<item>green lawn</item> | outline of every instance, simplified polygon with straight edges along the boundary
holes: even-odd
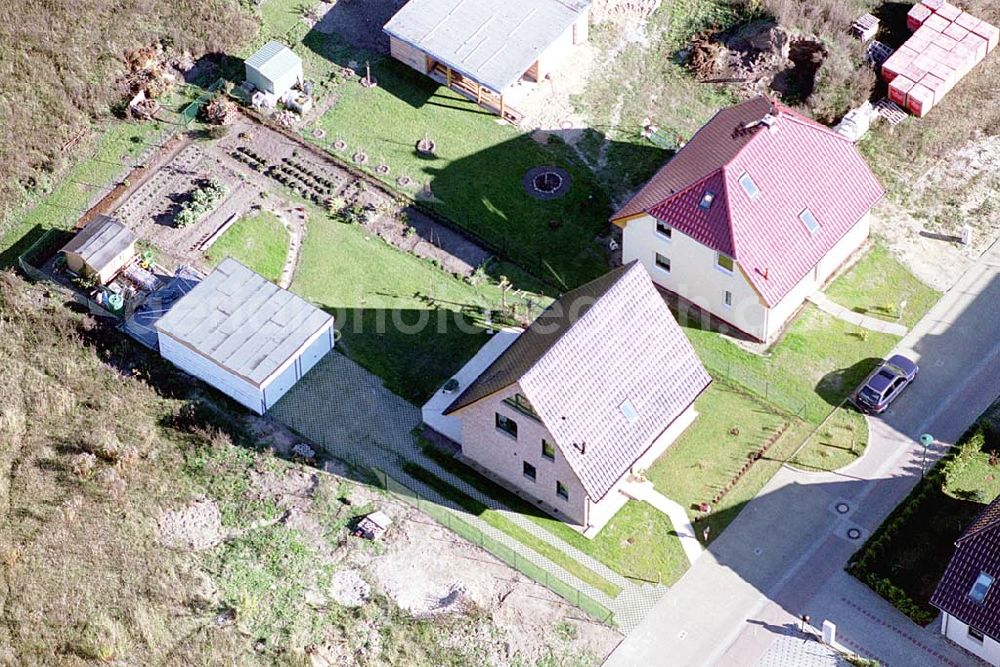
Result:
[[[1000,451],[1000,402],[996,402],[893,512],[851,560],[848,570],[918,623],[928,624],[939,612],[929,604],[929,600],[953,553],[955,540],[984,507],[1000,494],[997,465],[989,463]]]
[[[826,292],[827,296],[837,303],[856,312],[888,320],[895,320],[910,328],[938,301],[940,293],[922,283],[899,262],[884,245],[876,243],[857,263],[850,271],[831,285]],[[900,306],[903,301],[907,302],[901,314]]]
[[[659,582],[669,586],[687,570],[689,564],[672,525],[667,517],[645,502],[629,501],[594,538],[588,539],[562,521],[542,513],[534,506],[484,477],[446,453],[425,444],[425,453],[443,467],[479,490],[525,516],[580,551],[600,561],[623,576],[649,582]]]
[[[79,149],[78,154],[85,156],[63,175],[60,182],[49,192],[35,201],[27,201],[25,207],[7,217],[0,229],[0,266],[12,266],[18,255],[48,229],[70,229],[85,211],[100,189],[122,175],[127,163],[142,153],[168,126],[161,123],[134,123],[110,120],[106,125],[95,129],[96,134],[84,148]]]
[[[559,566],[577,578],[603,592],[613,599],[621,592],[619,588],[599,575],[570,557],[556,547],[532,534],[495,511],[439,478],[431,472],[415,464],[407,463],[404,468],[408,474],[434,489],[444,497],[454,502],[466,510]]]
[[[289,237],[283,223],[273,212],[261,211],[237,220],[211,247],[205,255],[211,266],[215,266],[227,257],[232,257],[274,282],[278,281],[287,258]]]
[[[807,304],[780,340],[766,356],[747,351],[715,333],[700,329],[696,325],[682,323],[702,362],[717,377],[732,380],[785,410],[818,424],[845,398],[895,344],[898,337],[859,329]]]
[[[684,506],[691,518],[701,515],[693,506],[703,502],[710,502],[734,478],[750,457],[770,439],[777,438],[762,459],[758,460],[713,509],[708,518],[699,522],[698,527],[711,526],[710,539],[717,537],[784,462],[807,432],[807,424],[790,415],[777,413],[773,407],[725,383],[716,380],[694,404],[700,415],[695,421],[645,474],[660,492]]]
[[[369,236],[362,227],[334,220],[316,206],[307,206],[309,221],[292,290],[335,315],[342,338],[338,345],[353,359],[382,378],[388,388],[415,403],[421,403],[488,340],[483,319],[484,310],[501,308],[501,288],[493,281],[485,278],[477,285],[446,272],[430,262],[397,250],[376,236]],[[536,304],[546,304],[549,300],[531,291],[522,297],[508,296],[508,301],[524,305],[524,298],[532,298]],[[501,267],[497,270],[514,275],[514,267]],[[530,284],[530,280],[522,277],[521,284]]]
[[[793,465],[807,470],[826,471],[839,469],[857,460],[863,453],[867,444],[868,430],[864,416],[848,403],[839,408],[820,426],[811,433],[805,445],[792,460]]]

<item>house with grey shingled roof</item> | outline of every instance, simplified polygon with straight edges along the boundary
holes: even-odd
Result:
[[[941,611],[941,633],[953,642],[994,665],[1000,665],[1000,575],[1000,499],[996,499],[984,509],[955,542],[955,551],[929,602]]]
[[[641,263],[633,262],[563,295],[521,333],[500,332],[508,341],[490,345],[494,359],[475,358],[466,365],[479,371],[473,374],[460,371],[454,382],[445,385],[423,409],[426,424],[459,443],[464,461],[535,503],[544,510],[593,535],[628,501],[620,489],[630,474],[648,468],[696,417],[693,404],[711,380]]]
[[[393,57],[423,74],[435,79],[507,119],[516,121],[521,115],[512,110],[507,97],[514,85],[521,81],[540,82],[551,75],[572,56],[573,47],[588,40],[590,0],[435,0],[409,0],[383,28],[390,39],[390,52]]]
[[[266,412],[334,346],[333,317],[294,294],[279,287],[232,258],[227,258],[211,273],[171,306],[169,311],[155,323],[160,355],[183,370],[207,383],[258,414]]]

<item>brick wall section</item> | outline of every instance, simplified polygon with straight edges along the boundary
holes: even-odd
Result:
[[[582,484],[557,447],[553,461],[542,456],[542,438],[554,443],[552,436],[542,423],[506,404],[504,400],[523,390],[516,384],[465,409],[462,413],[462,426],[463,454],[502,478],[513,487],[557,510],[562,514],[561,518],[582,526],[587,525],[587,497]],[[517,422],[518,434],[517,440],[495,427],[495,416],[498,412]],[[536,467],[536,480],[532,481],[523,475],[523,464],[525,460]],[[557,496],[556,480],[565,484],[569,492],[569,501]]]

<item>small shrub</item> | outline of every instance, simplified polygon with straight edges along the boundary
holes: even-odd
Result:
[[[74,475],[81,480],[86,479],[90,479],[93,475],[98,461],[96,456],[92,454],[84,452],[74,456],[71,462],[71,470]]]

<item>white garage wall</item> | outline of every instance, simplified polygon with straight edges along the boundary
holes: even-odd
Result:
[[[158,336],[161,355],[179,368],[212,386],[258,414],[263,414],[265,410],[263,391],[247,381],[240,378],[197,352],[182,344],[167,334],[160,332]]]

